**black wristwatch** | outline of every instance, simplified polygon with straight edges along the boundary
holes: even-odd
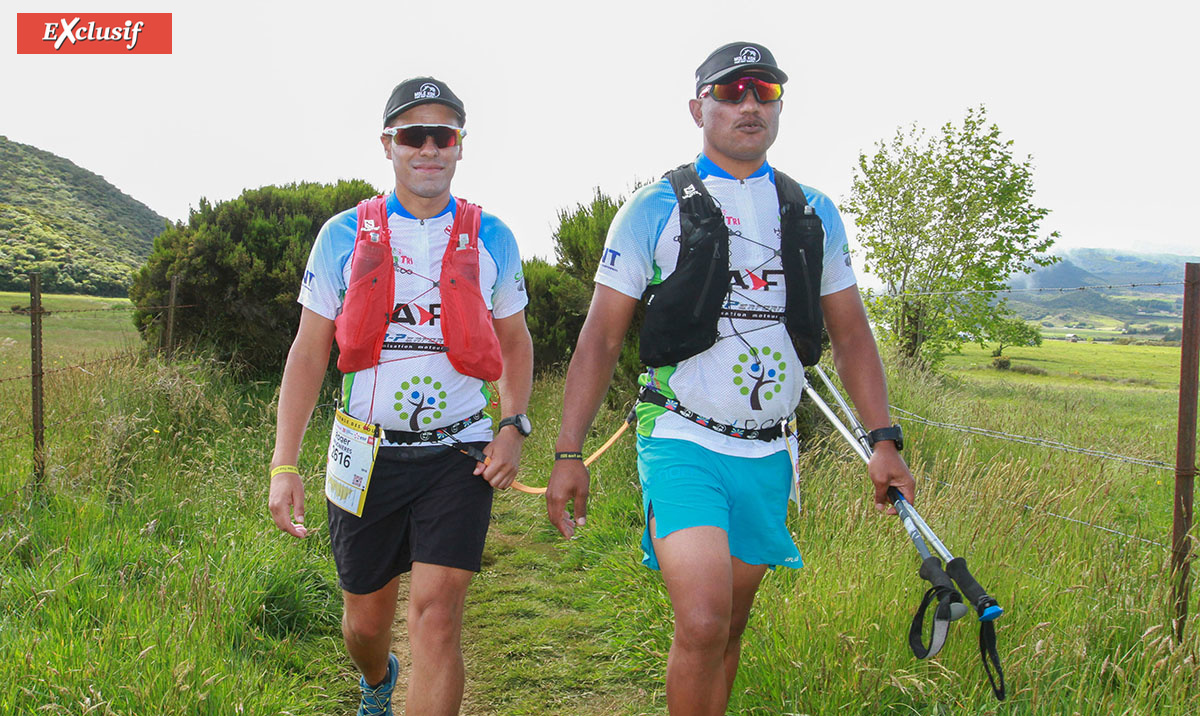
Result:
[[[528,416],[522,413],[501,419],[498,425],[497,431],[508,425],[513,425],[522,436],[528,437],[532,431],[532,424]]]
[[[902,450],[903,446],[903,439],[901,427],[896,423],[890,427],[881,428],[870,431],[867,435],[869,444],[873,448],[879,441],[888,440],[892,440],[897,450]]]

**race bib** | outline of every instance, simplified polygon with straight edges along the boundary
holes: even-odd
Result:
[[[335,415],[328,452],[325,491],[327,499],[334,505],[357,516],[361,517],[370,480],[381,439],[378,426],[367,424],[337,410]]]

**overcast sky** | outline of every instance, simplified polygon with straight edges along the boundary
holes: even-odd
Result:
[[[327,3],[318,11],[296,2],[17,1],[2,17],[1,37],[9,38],[0,69],[0,135],[53,152],[97,173],[169,219],[183,219],[201,196],[217,202],[264,184],[363,178],[384,189],[394,181],[378,141],[382,110],[391,88],[403,78],[430,73],[446,81],[466,103],[469,135],[452,189],[507,221],[526,255],[551,256],[558,211],[589,200],[595,188],[626,195],[635,179],[650,179],[696,155],[701,139],[687,112],[695,67],[721,43],[746,40],[766,44],[789,75],[779,138],[768,156],[773,164],[840,201],[847,196],[858,154],[913,122],[932,130],[983,103],[1019,157],[1034,156],[1036,201],[1053,211],[1042,228],[1061,231],[1060,247],[1098,247],[1200,254],[1192,209],[1199,193],[1197,4],[1178,2],[1005,2],[685,2],[515,3],[471,1]],[[174,52],[168,56],[15,55],[15,12],[137,12],[173,12]]]

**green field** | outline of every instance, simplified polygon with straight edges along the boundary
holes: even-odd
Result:
[[[28,439],[0,439],[0,713],[225,714],[343,714],[353,710],[356,677],[339,641],[340,600],[326,540],[294,541],[277,532],[266,515],[266,470],[273,434],[274,382],[237,384],[219,366],[195,356],[173,367],[146,358],[48,378],[49,464],[45,488],[31,492]],[[918,506],[950,547],[969,559],[973,572],[1007,611],[996,624],[1011,700],[998,705],[986,687],[971,619],[954,624],[944,652],[930,662],[913,659],[904,637],[925,585],[916,576],[917,558],[896,519],[874,513],[862,466],[836,438],[817,438],[802,459],[803,511],[792,510],[790,525],[807,567],[768,575],[750,622],[730,714],[1191,714],[1200,700],[1199,620],[1193,611],[1182,645],[1168,635],[1171,471],[962,433],[905,419],[906,456],[919,478]],[[469,678],[465,714],[664,715],[663,674],[671,621],[660,577],[639,565],[640,506],[632,440],[626,437],[594,466],[588,528],[567,544],[547,525],[543,501],[516,492],[498,495],[482,573],[468,595],[465,648]],[[1014,364],[1041,367],[1044,376],[994,370],[989,351],[969,350],[950,359],[942,376],[894,369],[889,376],[892,404],[933,421],[980,427],[1153,460],[1172,461],[1179,348],[1050,342],[1040,348],[1007,348]],[[545,484],[561,398],[561,375],[539,379],[530,411],[537,428],[526,448],[521,480]],[[309,492],[308,523],[324,525],[319,475],[329,426],[326,409],[307,434],[300,464]],[[0,392],[0,418],[8,431],[27,424],[27,405]],[[595,448],[619,424],[624,407],[603,411],[587,449]]]
[[[49,370],[107,357],[140,348],[142,342],[131,319],[132,306],[129,299],[47,294],[42,296],[43,310],[50,313],[43,316],[43,368]],[[0,292],[0,378],[28,374],[31,363],[30,338],[30,316],[13,310],[28,310],[31,301],[28,293]]]

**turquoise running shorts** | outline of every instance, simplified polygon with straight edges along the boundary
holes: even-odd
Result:
[[[643,515],[647,523],[642,537],[643,565],[659,570],[649,529],[650,515],[655,519],[655,537],[661,538],[681,529],[698,526],[715,526],[724,530],[728,537],[731,555],[748,564],[801,568],[803,563],[786,524],[792,473],[788,452],[783,450],[765,457],[749,458],[720,454],[685,440],[637,436],[638,467],[643,497]]]

